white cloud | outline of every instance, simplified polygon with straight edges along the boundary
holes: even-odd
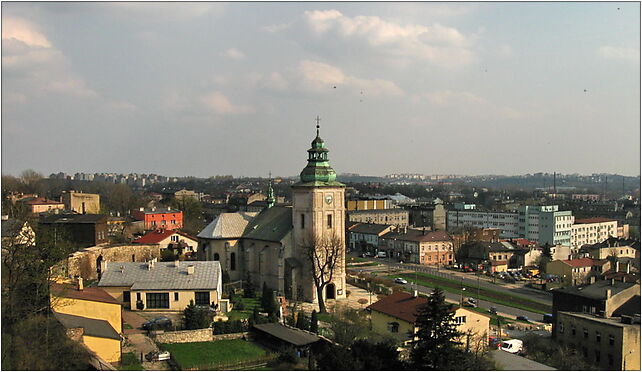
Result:
[[[251,106],[245,105],[237,105],[230,102],[228,98],[222,93],[218,91],[214,91],[205,96],[201,97],[201,101],[207,108],[211,109],[220,114],[245,114],[254,112],[254,110]]]
[[[350,87],[356,90],[365,91],[369,95],[400,95],[404,92],[393,82],[381,79],[364,79],[344,74],[343,71],[336,67],[321,62],[306,60],[299,62],[298,71],[301,87],[305,90],[319,93],[324,92],[330,92],[335,86],[346,87]]]
[[[376,16],[361,16],[349,17],[336,10],[327,10],[323,11],[305,11],[304,17],[311,31],[319,37],[331,34],[344,40],[362,42],[375,49],[399,57],[406,57],[417,58],[430,61],[443,66],[449,66],[469,63],[472,59],[472,52],[470,48],[471,40],[456,29],[451,27],[447,27],[437,23],[430,26],[411,24],[405,25],[388,21]]]
[[[276,33],[287,29],[291,27],[291,23],[284,23],[282,24],[277,24],[265,26],[261,28],[261,30],[267,32],[272,33]]]
[[[518,119],[523,117],[523,113],[516,109],[508,106],[499,105],[489,101],[488,100],[473,93],[465,91],[459,91],[444,90],[425,93],[421,95],[412,96],[412,102],[416,104],[421,104],[427,101],[430,104],[437,107],[442,107],[448,110],[456,109],[466,111],[474,112],[478,115],[483,115],[497,118],[512,119]]]
[[[634,62],[638,62],[640,55],[640,51],[636,48],[619,47],[609,46],[603,46],[597,49],[597,53],[602,57],[608,59],[622,60]]]
[[[10,40],[12,39],[20,41],[31,47],[37,47],[50,48],[51,44],[43,34],[39,32],[33,24],[23,19],[14,17],[7,17],[2,19],[2,40]]]
[[[222,55],[232,59],[239,60],[244,60],[246,57],[244,53],[235,48],[231,48],[222,53]]]
[[[80,79],[67,78],[67,79],[57,81],[53,81],[42,89],[46,91],[58,93],[67,94],[80,97],[90,97],[97,96],[97,93],[91,89],[87,87],[84,81]]]
[[[100,4],[106,9],[124,18],[134,19],[138,22],[154,22],[183,21],[195,19],[207,15],[213,15],[217,16],[223,14],[226,6],[226,3],[200,2],[110,2]]]

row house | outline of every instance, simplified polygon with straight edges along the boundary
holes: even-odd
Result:
[[[183,213],[182,211],[169,208],[153,208],[149,209],[141,208],[138,210],[132,210],[131,213],[132,217],[137,220],[144,221],[144,229],[147,231],[161,229],[174,230],[183,228]]]
[[[350,248],[353,250],[360,248],[364,249],[371,248],[379,248],[379,239],[381,237],[395,228],[393,225],[367,224],[368,223],[356,223],[348,227],[348,239]]]
[[[453,246],[453,242],[450,236],[444,231],[431,231],[403,228],[398,228],[381,236],[379,244],[381,250],[386,251],[389,257],[393,257],[404,261],[405,262],[429,265],[449,265],[453,264],[455,260]]]

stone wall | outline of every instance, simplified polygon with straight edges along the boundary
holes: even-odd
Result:
[[[153,334],[154,339],[158,343],[168,343],[170,344],[177,343],[200,342],[213,341],[213,333],[212,328],[203,328],[205,329],[189,330],[180,331],[164,332],[160,331]]]
[[[66,277],[72,277],[79,276],[86,280],[91,280],[98,279],[98,274],[97,267],[99,259],[104,262],[142,262],[156,258],[160,260],[160,245],[119,244],[115,245],[111,245],[100,245],[88,248],[75,252],[66,259],[60,262],[54,269],[59,276]]]
[[[245,337],[248,337],[248,332],[214,335],[211,327],[203,329],[178,331],[165,332],[161,331],[153,332],[152,336],[157,343],[178,343],[201,342],[238,339]]]

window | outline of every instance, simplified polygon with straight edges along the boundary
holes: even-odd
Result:
[[[219,253],[215,253],[214,256],[214,261],[220,261],[220,257]]]
[[[304,229],[305,227],[305,215],[303,214],[301,214],[301,229]]]
[[[571,332],[573,336],[576,335],[576,331],[575,327],[572,327]]]
[[[595,362],[598,363],[600,362],[600,351],[598,350],[593,351],[595,352]]]
[[[171,241],[176,242],[180,241],[179,240],[179,236],[178,235],[175,235],[171,236]]]
[[[179,292],[174,292],[174,301],[179,301]]]
[[[614,363],[614,359],[612,354],[608,354],[607,356],[608,358],[608,362],[609,366],[613,366]]]
[[[599,331],[596,331],[596,333],[595,338],[597,343],[601,342],[601,335]]]
[[[559,333],[563,334],[564,332],[564,327],[563,323],[560,322],[559,325]]]
[[[399,331],[399,323],[397,322],[390,322],[392,323],[388,323],[388,328],[389,332],[394,333],[398,333]]]
[[[332,216],[333,215],[329,214],[327,216],[327,228],[332,228]]]
[[[583,330],[584,338],[587,339],[588,339],[588,333],[589,333],[587,329],[585,327]]]
[[[235,271],[236,269],[236,256],[235,252],[232,252],[230,255],[230,270]]]
[[[137,297],[137,301],[141,301],[142,300],[141,293],[136,293]]]
[[[123,302],[129,303],[131,300],[131,295],[130,291],[123,291]]]
[[[210,303],[210,292],[195,292],[195,304],[198,305],[209,305]]]
[[[457,325],[463,324],[466,323],[466,316],[458,316],[454,318]]]
[[[146,307],[149,309],[169,309],[169,293],[168,292],[164,293],[146,293]]]
[[[613,346],[614,344],[614,337],[613,335],[609,335],[609,345]]]

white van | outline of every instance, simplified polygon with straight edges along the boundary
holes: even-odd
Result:
[[[386,258],[386,256],[387,256],[385,251],[380,251],[377,253],[377,257],[380,258]]]
[[[522,340],[516,339],[510,339],[512,340],[503,341],[501,345],[501,350],[511,353],[515,354],[521,352],[523,349],[523,344]]]

